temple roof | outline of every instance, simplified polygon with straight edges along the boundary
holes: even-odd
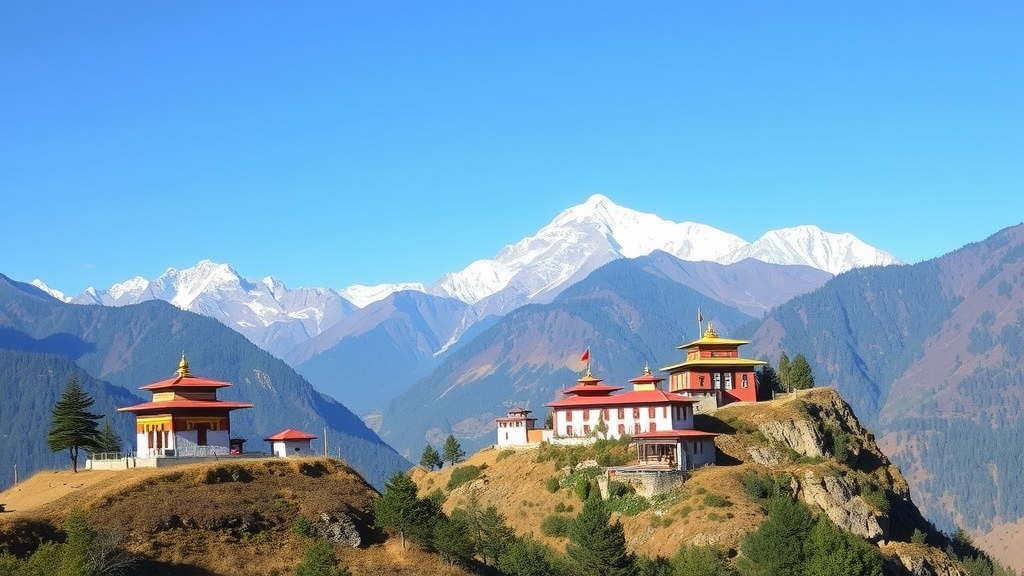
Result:
[[[250,403],[215,400],[194,400],[177,399],[165,401],[151,401],[116,409],[120,412],[165,411],[169,409],[182,410],[180,409],[224,410],[231,410],[245,408],[250,408],[254,405]]]
[[[689,429],[675,429],[671,430],[660,430],[635,434],[630,437],[630,442],[638,440],[649,440],[679,438],[713,438],[718,436],[719,434]]]
[[[677,349],[687,349],[699,347],[737,347],[743,345],[749,344],[749,342],[744,340],[740,340],[720,338],[709,321],[708,326],[701,338],[692,342],[678,346]]]
[[[231,382],[220,381],[188,375],[189,376],[179,376],[140,387],[139,390],[156,391],[180,388],[219,388],[231,386]]]
[[[269,441],[304,440],[310,440],[318,438],[317,436],[296,430],[292,429],[286,429],[274,435],[270,436],[264,440]]]
[[[190,374],[189,365],[183,351],[177,371],[176,377],[143,386],[139,390],[155,391],[185,387],[190,388],[218,388],[231,386],[232,383],[193,376]]]
[[[641,391],[631,391],[620,394],[596,397],[592,396],[573,396],[557,400],[547,404],[548,407],[598,407],[637,405],[659,405],[669,403],[695,403],[699,400],[671,392],[665,392],[661,390],[645,390]]]
[[[682,368],[695,367],[714,367],[718,366],[739,367],[752,367],[766,365],[766,361],[735,357],[726,357],[724,358],[702,358],[685,361],[681,363],[661,368],[661,370],[667,372],[676,371]]]
[[[650,370],[649,366],[645,366],[642,375],[628,381],[635,385],[638,384],[652,384],[656,385],[659,383],[664,381],[666,379],[653,375]]]
[[[613,386],[601,383],[604,381],[592,375],[588,370],[587,374],[578,380],[576,385],[561,392],[566,395],[593,396],[607,395],[616,391],[622,390],[622,387]]]

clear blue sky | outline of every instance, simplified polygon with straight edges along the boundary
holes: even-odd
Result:
[[[621,205],[678,221],[703,222],[752,241],[768,230],[805,224],[852,234],[909,262],[928,260],[1024,220],[1024,2],[1013,1],[686,1],[328,2],[154,1],[108,2],[4,0],[0,13],[0,272],[22,282],[38,278],[71,295],[140,275],[152,279],[169,267],[186,268],[205,258],[228,263],[247,278],[275,275],[291,287],[432,281],[537,231],[560,212],[599,191]]]

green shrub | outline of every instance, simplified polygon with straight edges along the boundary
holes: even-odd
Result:
[[[541,525],[541,532],[545,535],[551,537],[568,537],[570,527],[573,521],[570,517],[558,515],[549,515],[542,520]]]
[[[548,492],[553,494],[553,493],[557,492],[560,487],[560,483],[558,477],[549,477],[545,482],[545,487]]]
[[[773,480],[770,476],[753,473],[748,473],[741,478],[741,483],[743,484],[745,493],[753,499],[758,500],[764,500],[773,495],[773,491],[775,484]]]
[[[303,537],[312,537],[312,527],[308,519],[304,516],[300,516],[295,522],[293,528],[295,532],[299,535]]]
[[[574,511],[574,506],[568,505],[563,502],[559,502],[555,507],[555,512],[562,513],[570,513]]]
[[[727,498],[717,494],[711,494],[709,493],[704,496],[703,500],[704,504],[708,506],[721,508],[724,507],[732,506],[732,503]]]
[[[498,453],[496,457],[496,462],[499,462],[508,457],[515,454],[515,450],[509,449],[505,449]]]
[[[624,496],[629,493],[635,491],[628,485],[624,483],[612,480],[608,482],[608,490],[609,498],[615,498]]]
[[[579,476],[575,481],[573,487],[574,492],[582,501],[586,501],[590,494],[591,488],[591,484],[590,480],[584,476]]]
[[[453,469],[449,480],[446,487],[449,491],[454,489],[461,485],[474,480],[479,477],[481,473],[481,469],[473,465],[466,465]]]
[[[633,492],[629,492],[623,496],[609,499],[605,503],[606,507],[609,511],[618,512],[624,515],[629,516],[635,515],[650,508],[650,502],[645,498]]]
[[[884,489],[873,486],[865,486],[862,490],[862,498],[876,509],[886,514],[890,511],[890,504],[886,493]]]
[[[915,528],[911,537],[911,542],[915,544],[920,544],[922,545],[926,543],[926,534],[919,529]]]

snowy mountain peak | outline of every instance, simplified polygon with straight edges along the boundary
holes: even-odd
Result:
[[[53,297],[61,301],[66,303],[71,301],[71,298],[67,296],[61,291],[49,288],[45,283],[38,279],[36,279],[31,282],[32,285]]]
[[[70,301],[83,304],[124,305],[155,299],[165,300],[181,308],[213,317],[241,332],[258,345],[278,355],[319,334],[353,312],[398,291],[413,290],[460,300],[471,305],[460,323],[460,333],[487,316],[504,314],[529,302],[544,303],[606,263],[619,258],[636,258],[660,249],[682,260],[733,263],[750,257],[770,263],[807,265],[835,274],[860,266],[896,264],[898,259],[865,244],[851,234],[832,234],[810,225],[771,231],[752,243],[713,227],[693,222],[675,222],[618,205],[603,194],[593,194],[581,204],[566,209],[535,234],[504,247],[494,258],[477,260],[460,271],[447,274],[429,287],[419,283],[397,283],[372,286],[355,285],[339,290],[324,288],[301,288],[290,290],[272,275],[255,282],[242,278],[231,266],[204,259],[184,271],[170,268],[152,282],[138,276],[104,291],[91,288]],[[37,286],[58,298],[67,298],[38,281]],[[455,342],[461,334],[455,333],[449,341]]]
[[[804,225],[766,232],[761,238],[722,259],[724,263],[736,262],[746,258],[752,258],[771,263],[779,264],[808,265],[837,275],[857,267],[902,264],[900,260],[889,254],[868,245],[850,233],[828,233],[813,225]]]

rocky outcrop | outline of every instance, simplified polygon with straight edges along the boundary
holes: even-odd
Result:
[[[334,543],[355,548],[358,548],[361,544],[361,537],[354,522],[350,518],[343,514],[336,516],[326,513],[321,513],[314,525],[314,530],[321,536]]]
[[[807,457],[822,457],[826,455],[825,438],[814,422],[807,420],[781,420],[764,422],[757,428],[769,439],[781,443],[790,448],[800,455]]]
[[[885,573],[902,575],[907,574],[914,576],[971,576],[969,572],[960,564],[936,549],[923,546],[904,543],[894,543],[894,545],[883,548],[888,556],[894,559],[893,563],[897,566],[886,566]]]
[[[803,501],[820,509],[838,526],[848,531],[875,542],[885,541],[888,531],[889,521],[888,516],[876,510],[864,500],[856,483],[849,478],[830,475],[819,477],[809,470],[804,473],[802,478],[793,480],[796,485],[795,492]]]

